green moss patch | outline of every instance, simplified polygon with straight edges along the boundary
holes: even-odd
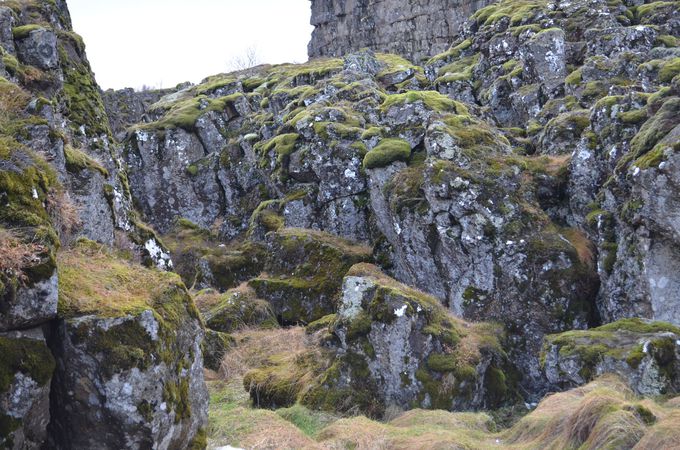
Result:
[[[40,386],[45,386],[50,380],[55,368],[55,361],[49,349],[43,341],[21,338],[0,337],[0,351],[3,356],[0,362],[0,393],[5,394],[11,386],[17,373],[21,373],[31,378]]]
[[[384,139],[374,148],[367,153],[364,158],[363,163],[364,168],[369,169],[384,167],[396,161],[409,161],[411,154],[411,146],[406,140],[394,138],[396,139]]]
[[[88,155],[83,151],[67,145],[64,149],[66,160],[66,166],[69,171],[76,172],[83,170],[88,170],[97,171],[105,177],[109,176],[108,171],[96,160]]]
[[[395,106],[414,103],[421,102],[430,110],[440,112],[450,112],[458,114],[467,114],[468,110],[463,104],[453,100],[436,91],[411,91],[401,94],[394,94],[387,97],[380,108],[384,112]]]

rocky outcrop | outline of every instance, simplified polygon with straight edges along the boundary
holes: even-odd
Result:
[[[92,243],[83,243],[75,250],[61,254],[59,262],[61,319],[53,325],[50,345],[56,359],[51,409],[50,444],[56,448],[187,448],[206,431],[208,396],[203,377],[202,339],[203,333],[200,318],[191,298],[176,275],[141,268],[107,254],[107,250]],[[82,433],[85,428],[93,433]]]
[[[7,2],[0,10],[0,40],[2,58],[0,85],[0,342],[4,356],[0,366],[0,447],[18,449],[47,448],[98,448],[186,446],[195,439],[200,443],[208,404],[202,377],[201,324],[186,291],[176,279],[164,300],[143,310],[125,310],[141,297],[153,302],[151,289],[128,292],[116,309],[104,310],[103,299],[116,298],[115,286],[124,285],[138,268],[143,278],[143,266],[101,264],[111,278],[105,288],[96,283],[96,271],[80,266],[93,277],[88,280],[62,264],[58,249],[69,248],[82,236],[110,246],[147,265],[168,269],[172,263],[154,231],[145,226],[134,211],[119,148],[110,129],[100,94],[86,57],[82,39],[71,30],[69,13],[64,0]],[[134,328],[133,335],[144,328],[140,323],[156,328],[166,341],[154,348],[159,336],[127,335],[107,331]],[[81,288],[78,306],[64,306],[64,292]],[[155,358],[151,373],[137,358],[141,352],[154,358],[165,357],[161,364]],[[88,442],[81,429],[101,427]],[[83,262],[95,256],[74,251]],[[110,251],[97,247],[100,258]],[[188,385],[193,399],[185,401],[189,395],[183,387]],[[142,396],[155,403],[145,406]]]
[[[514,396],[514,382],[507,371],[512,370],[499,340],[503,336],[498,326],[466,323],[454,317],[435,299],[399,283],[383,274],[373,265],[359,264],[351,269],[344,280],[337,314],[310,325],[308,331],[323,334],[324,347],[330,350],[306,363],[309,370],[317,372],[313,380],[306,374],[306,384],[301,384],[289,378],[295,374],[275,365],[246,374],[244,384],[257,404],[282,406],[281,402],[286,400],[284,385],[300,385],[299,390],[287,391],[288,399],[327,410],[346,411],[356,408],[372,416],[381,416],[387,407],[409,408],[414,407],[459,410],[499,406]]]
[[[259,297],[268,301],[279,322],[285,324],[310,323],[336,311],[337,307],[337,296],[344,274],[356,263],[371,260],[370,249],[322,232],[290,228],[285,228],[267,235],[267,244],[268,259],[262,275],[249,281],[249,285]]]
[[[562,389],[566,389],[584,384],[605,373],[616,373],[639,395],[652,396],[677,393],[680,388],[679,367],[680,329],[667,323],[642,321],[638,319],[626,319],[586,331],[573,331],[547,337],[542,356],[542,366],[550,383]]]
[[[308,48],[309,57],[330,56],[341,56],[364,48],[401,55],[414,61],[439,53],[447,49],[453,39],[458,33],[460,25],[475,11],[491,2],[487,0],[440,0],[425,2],[414,1],[384,0],[372,2],[361,0],[346,1],[342,0],[313,0],[311,24],[315,27]]]
[[[157,102],[164,96],[186,87],[186,85],[180,85],[171,89],[144,89],[139,91],[129,88],[117,90],[108,89],[102,93],[102,97],[111,128],[116,138],[120,140],[124,139],[127,129],[132,126],[142,122],[150,107]]]

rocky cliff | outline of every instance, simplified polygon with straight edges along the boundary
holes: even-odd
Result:
[[[308,48],[309,57],[332,56],[342,56],[348,53],[366,48],[376,51],[397,54],[416,62],[444,51],[458,34],[460,25],[472,14],[480,8],[491,3],[491,0],[433,0],[429,1],[415,0],[380,0],[376,1],[362,0],[312,0],[311,24],[315,27]]]
[[[298,407],[316,414],[363,414],[380,420],[410,408],[489,411],[502,427],[507,411],[523,411],[549,391],[577,389],[549,400],[503,437],[511,445],[600,448],[679,441],[668,427],[677,401],[660,406],[634,396],[678,395],[679,346],[677,156],[680,145],[680,19],[678,2],[532,1],[505,0],[482,7],[465,19],[448,48],[418,65],[400,56],[366,50],[296,65],[261,66],[164,91],[100,93],[63,3],[23,1],[0,11],[5,80],[0,83],[4,114],[0,115],[1,285],[0,344],[10,356],[0,364],[0,436],[5,447],[110,448],[173,448],[204,445],[207,401],[202,364],[221,373],[208,372],[249,397],[252,406],[272,408],[285,417]],[[553,407],[562,399],[585,412],[564,415]],[[488,448],[487,442],[475,430],[469,448]],[[231,405],[242,416],[254,410]],[[78,433],[85,428],[98,430],[96,436]],[[212,403],[224,402],[221,387]],[[217,422],[228,413],[213,410]]]
[[[0,447],[13,449],[48,448],[181,448],[205,438],[207,395],[202,369],[202,322],[180,278],[149,267],[171,268],[170,261],[155,233],[140,220],[134,210],[121,150],[112,133],[99,90],[86,57],[82,39],[72,31],[68,9],[63,1],[25,1],[0,4],[0,215],[0,343],[3,355],[0,365]]]

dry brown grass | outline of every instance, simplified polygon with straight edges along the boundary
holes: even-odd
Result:
[[[248,449],[261,450],[274,450],[283,449],[287,450],[308,449],[321,449],[318,443],[308,437],[292,424],[284,421],[274,414],[276,413],[270,413],[274,416],[266,425],[266,432],[262,433],[252,434],[239,444]]]
[[[568,239],[575,249],[581,262],[587,266],[593,269],[595,262],[594,245],[582,231],[578,229],[573,228],[565,230],[562,234]]]
[[[6,123],[15,119],[16,116],[20,114],[27,104],[30,99],[30,95],[18,86],[14,84],[4,81],[0,82],[0,110],[0,123]]]
[[[504,439],[512,448],[525,449],[551,449],[574,448],[585,449],[615,448],[619,449],[632,448],[643,436],[647,430],[642,417],[638,410],[646,409],[655,415],[662,414],[662,408],[656,404],[650,411],[651,402],[638,400],[626,385],[616,376],[606,375],[588,385],[565,392],[552,395],[543,400],[536,409],[504,434]]]
[[[24,270],[40,263],[42,259],[39,255],[45,252],[46,248],[39,244],[31,242],[26,242],[14,231],[0,228],[0,271],[7,275],[16,277],[22,282],[27,281]]]
[[[52,220],[54,227],[58,232],[62,245],[66,245],[71,242],[73,238],[73,234],[82,224],[80,217],[81,208],[73,201],[67,191],[53,189],[48,193],[47,202],[47,210]]]
[[[225,379],[239,378],[249,371],[267,365],[272,357],[283,355],[287,358],[294,359],[299,356],[310,351],[311,342],[301,326],[292,328],[271,330],[245,329],[232,335],[236,342],[225,355],[220,368],[220,375]]]
[[[60,298],[59,311],[62,316],[93,314],[119,316],[123,313],[135,313],[147,309],[153,303],[156,296],[167,289],[179,286],[180,280],[176,274],[142,267],[120,257],[107,247],[91,242],[82,242],[76,248],[58,253],[59,292]]]
[[[545,164],[545,168],[546,172],[554,176],[556,176],[567,167],[571,160],[571,154],[555,156],[546,156],[547,160]]]
[[[680,448],[680,411],[672,411],[663,418],[647,432],[643,438],[633,448],[636,450],[674,450]]]

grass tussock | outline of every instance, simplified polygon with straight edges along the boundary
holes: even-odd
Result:
[[[232,335],[236,340],[236,344],[225,355],[220,368],[220,374],[223,379],[234,379],[241,378],[251,370],[263,367],[274,357],[278,356],[293,360],[300,355],[309,351],[310,344],[302,326],[293,328],[273,330],[246,329]]]
[[[39,255],[45,252],[45,247],[39,244],[22,240],[18,234],[14,231],[0,228],[0,272],[10,276],[16,277],[23,282],[27,281],[24,270],[40,263],[42,259]]]

